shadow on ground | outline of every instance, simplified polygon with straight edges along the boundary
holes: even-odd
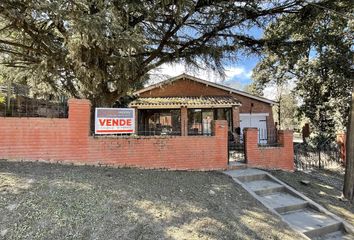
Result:
[[[302,239],[298,235],[281,222],[279,218],[269,212],[227,176],[217,172],[197,172],[145,170],[131,169],[118,169],[101,167],[60,165],[54,164],[15,162],[0,161],[0,238],[7,239]]]

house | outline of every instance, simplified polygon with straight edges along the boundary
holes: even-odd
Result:
[[[183,74],[139,90],[133,93],[136,98],[128,106],[137,109],[136,126],[138,135],[207,135],[211,134],[211,120],[227,120],[229,131],[238,134],[242,132],[243,128],[254,127],[266,132],[275,128],[272,111],[272,107],[276,102],[219,84],[211,82],[185,74]]]

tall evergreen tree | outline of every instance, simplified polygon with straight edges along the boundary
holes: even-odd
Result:
[[[252,1],[170,0],[165,1],[145,0],[77,0],[73,1],[63,0],[1,0],[0,5],[0,63],[10,67],[20,68],[27,73],[26,79],[34,88],[43,83],[56,92],[64,92],[72,96],[89,98],[96,104],[109,106],[119,97],[131,89],[140,87],[148,77],[148,72],[164,63],[181,61],[193,66],[199,66],[201,62],[207,67],[223,73],[223,59],[235,60],[240,51],[251,53],[259,50],[266,45],[292,44],[277,38],[267,39],[257,39],[248,34],[246,30],[255,27],[264,27],[268,22],[278,18],[283,14],[300,14],[307,4],[296,0]]]
[[[350,126],[347,130],[347,161],[344,194],[348,199],[353,199],[354,191],[354,150],[353,139],[354,129],[352,115],[348,118],[350,106],[350,95],[353,90],[353,35],[353,7],[351,1],[332,1],[325,7],[315,3],[308,5],[306,14],[286,15],[269,25],[265,32],[266,38],[282,38],[289,41],[300,41],[304,44],[286,48],[279,46],[274,48],[270,46],[265,52],[265,58],[259,63],[254,71],[257,86],[261,87],[271,82],[277,81],[282,84],[292,81],[296,84],[294,91],[302,100],[299,111],[310,120],[317,134],[323,137],[333,137],[336,132],[345,128],[349,118]]]

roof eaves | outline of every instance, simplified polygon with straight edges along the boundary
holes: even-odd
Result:
[[[137,91],[132,94],[134,95],[138,95],[141,93],[148,91],[157,87],[161,87],[161,86],[183,78],[186,78],[208,85],[227,91],[245,96],[260,101],[268,103],[272,105],[278,105],[279,103],[275,101],[265,98],[253,95],[243,91],[232,88],[216,83],[215,83],[202,79],[184,73],[174,77],[170,78],[161,82],[154,84],[150,86]]]

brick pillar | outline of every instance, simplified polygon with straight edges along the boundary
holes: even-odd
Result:
[[[294,169],[294,156],[293,137],[293,132],[289,130],[279,130],[278,133],[278,141],[282,148],[283,152],[282,159],[281,158],[282,163],[280,168],[284,168],[282,169],[293,171]]]
[[[216,142],[214,150],[216,152],[216,156],[215,162],[220,162],[220,161],[225,164],[224,165],[220,167],[225,168],[226,168],[228,163],[228,124],[226,120],[215,120],[214,122],[213,120],[211,124],[212,128],[212,135],[216,138]]]
[[[181,107],[181,135],[183,136],[187,136],[188,134],[188,114],[187,107]]]
[[[69,99],[68,102],[69,110],[69,114],[68,118],[70,123],[71,129],[73,131],[78,135],[84,136],[88,136],[90,133],[90,125],[91,107],[91,103],[89,100],[85,99]]]
[[[275,127],[273,115],[272,106],[270,106],[269,109],[268,113],[270,114],[266,117],[266,123],[268,131],[268,134],[273,132],[271,131],[275,129]],[[279,130],[280,126],[279,124],[281,123],[278,123],[278,128]]]
[[[336,135],[338,136],[337,137],[336,141],[340,148],[340,157],[344,165],[345,165],[346,161],[346,133],[340,133]]]
[[[240,127],[240,117],[239,108],[238,106],[234,106],[233,108],[232,106],[232,115],[233,127],[232,131],[236,130],[235,129],[235,128]]]
[[[251,165],[255,163],[259,160],[258,147],[258,129],[256,128],[245,128],[243,133],[244,135],[245,159],[246,163]]]

